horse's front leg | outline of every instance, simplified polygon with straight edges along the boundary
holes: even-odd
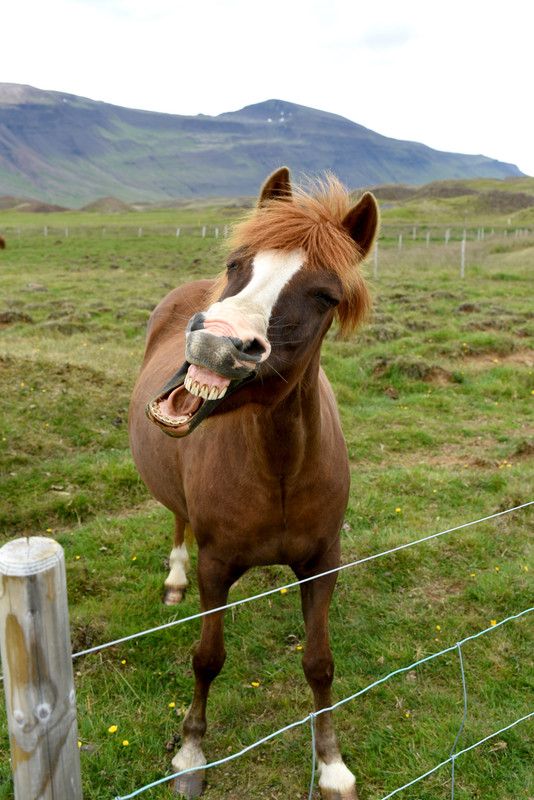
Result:
[[[201,637],[193,657],[193,666],[195,677],[195,684],[193,700],[183,721],[183,744],[173,759],[172,768],[177,772],[199,766],[197,771],[176,778],[174,784],[174,793],[184,795],[188,798],[199,796],[204,788],[204,767],[206,761],[202,748],[202,741],[207,728],[206,715],[206,706],[210,685],[222,669],[226,656],[223,637],[223,612],[219,611],[202,617]],[[227,603],[228,591],[232,581],[227,568],[220,562],[199,551],[197,572],[202,611],[223,607]]]
[[[328,616],[330,602],[337,576],[337,573],[310,581],[301,585],[302,606],[306,630],[306,645],[303,661],[304,673],[313,693],[316,712],[331,705],[331,688],[334,672],[334,664],[329,641]],[[357,800],[354,776],[345,765],[342,759],[338,741],[334,728],[332,711],[319,714],[315,719],[316,749],[320,779],[319,784],[324,800]],[[339,555],[331,551],[329,557],[314,567],[313,572],[318,574],[334,568],[339,564]],[[311,574],[298,571],[297,576],[301,579]]]

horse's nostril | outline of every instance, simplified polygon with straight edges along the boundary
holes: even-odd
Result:
[[[187,333],[195,331],[204,329],[204,325],[206,317],[204,313],[200,312],[195,314],[189,321],[186,330]]]
[[[241,339],[237,337],[229,337],[232,343],[238,351],[246,355],[257,358],[262,356],[266,351],[265,345],[255,338],[245,342]]]
[[[241,352],[245,351],[243,340],[237,337],[229,337],[230,340],[235,347],[235,348]]]
[[[257,339],[253,339],[252,341],[246,343],[243,350],[247,355],[259,357],[263,355],[266,351],[264,344]]]

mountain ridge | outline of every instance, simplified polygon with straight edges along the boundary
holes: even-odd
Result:
[[[65,93],[40,90],[29,86],[0,83],[0,195],[29,196],[37,200],[66,206],[85,205],[103,196],[114,196],[126,202],[214,196],[227,197],[255,195],[267,174],[282,164],[288,164],[295,175],[310,175],[330,169],[350,188],[388,183],[419,185],[442,179],[523,176],[517,166],[486,157],[436,151],[422,144],[389,138],[335,114],[273,98],[216,116],[186,116],[126,108]]]

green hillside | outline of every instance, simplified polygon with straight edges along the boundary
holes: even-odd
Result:
[[[282,164],[288,164],[296,176],[330,170],[351,187],[388,183],[416,185],[443,179],[521,177],[518,167],[486,157],[436,151],[421,144],[388,138],[340,116],[278,100],[271,100],[215,117],[201,115],[190,117],[129,109],[58,92],[46,92],[24,86],[0,83],[0,194],[29,198],[70,207],[80,207],[104,196],[113,196],[125,202],[208,196],[229,197],[255,195],[266,175]]]

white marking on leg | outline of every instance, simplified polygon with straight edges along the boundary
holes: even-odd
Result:
[[[170,570],[169,574],[165,581],[165,586],[171,588],[178,588],[185,589],[188,583],[186,572],[189,567],[189,558],[186,545],[183,543],[178,547],[173,547],[169,558]]]
[[[326,764],[319,759],[318,766],[320,776],[319,785],[322,791],[336,792],[342,795],[354,791],[355,784],[355,780],[354,776],[346,766],[341,759],[330,763]]]

